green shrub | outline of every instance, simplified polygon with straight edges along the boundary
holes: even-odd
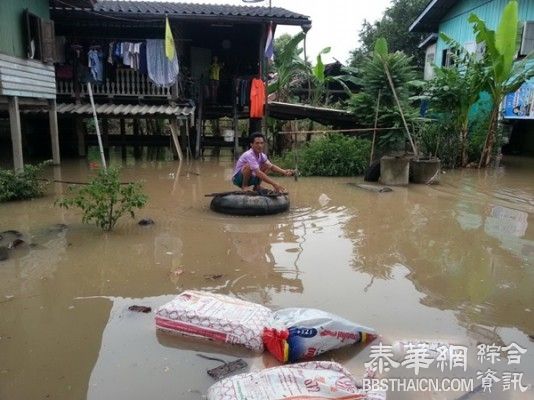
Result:
[[[37,165],[25,165],[23,171],[17,173],[11,170],[6,170],[0,169],[0,202],[28,199],[42,196],[47,182],[41,178],[43,168],[50,163],[48,162],[44,162]]]
[[[80,208],[83,212],[82,223],[94,223],[100,228],[107,231],[111,231],[120,217],[128,213],[133,219],[135,216],[134,210],[141,208],[147,203],[147,196],[142,193],[141,185],[136,183],[121,184],[119,180],[119,171],[115,168],[110,168],[107,170],[101,170],[95,178],[87,185],[78,190],[75,186],[68,187],[69,192],[74,193],[73,197],[64,198],[57,201],[56,204],[67,209],[71,207],[75,207]]]
[[[449,121],[441,120],[439,121],[425,122],[419,126],[417,137],[418,142],[420,146],[421,153],[426,156],[437,157],[441,160],[442,166],[446,168],[454,168],[458,166],[460,162],[460,138],[458,129],[454,121]]]
[[[371,145],[368,140],[357,139],[338,134],[330,134],[322,138],[310,142],[302,149],[298,153],[298,166],[300,174],[304,176],[351,176],[361,174],[368,167]],[[290,152],[275,161],[283,167],[294,168],[295,164],[295,154]]]

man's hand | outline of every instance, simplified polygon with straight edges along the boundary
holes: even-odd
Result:
[[[285,171],[284,169],[283,175],[286,176],[293,176],[295,173],[295,171],[290,169],[286,169]]]
[[[274,184],[272,185],[275,192],[281,193],[285,193],[287,192],[285,188],[280,185],[276,184]]]

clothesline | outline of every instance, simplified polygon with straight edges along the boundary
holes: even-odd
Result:
[[[403,128],[395,127],[391,127],[387,128],[369,128],[349,129],[327,130],[321,130],[299,131],[281,131],[277,134],[300,134],[321,133],[325,133],[348,132],[371,132],[375,131],[394,130],[400,130]]]

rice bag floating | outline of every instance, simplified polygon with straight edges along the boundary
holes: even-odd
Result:
[[[375,400],[386,400],[386,392],[376,391],[365,391],[359,387],[356,380],[349,371],[337,363],[324,361],[320,363],[316,361],[270,368],[262,371],[237,375],[222,380],[209,387],[207,394],[207,400],[261,400],[316,399]]]
[[[198,291],[185,291],[169,302],[157,309],[155,320],[157,329],[167,333],[198,337],[221,342],[240,345],[260,353],[264,350],[262,336],[264,328],[273,326],[273,314],[271,310],[263,306],[224,295]]]

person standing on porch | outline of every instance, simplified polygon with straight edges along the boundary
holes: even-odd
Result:
[[[209,94],[211,102],[216,103],[218,98],[218,92],[220,77],[220,72],[224,65],[219,63],[217,56],[213,56],[212,63],[210,67],[209,73],[210,83],[210,92]]]
[[[249,138],[250,149],[241,155],[236,164],[232,178],[232,182],[237,186],[243,190],[247,190],[251,185],[256,192],[262,190],[261,183],[264,181],[272,186],[275,191],[281,193],[287,192],[285,188],[278,184],[267,175],[271,172],[275,172],[285,176],[292,176],[295,172],[289,169],[285,170],[271,163],[266,155],[263,151],[265,143],[265,138],[263,134],[259,133],[253,133]]]

